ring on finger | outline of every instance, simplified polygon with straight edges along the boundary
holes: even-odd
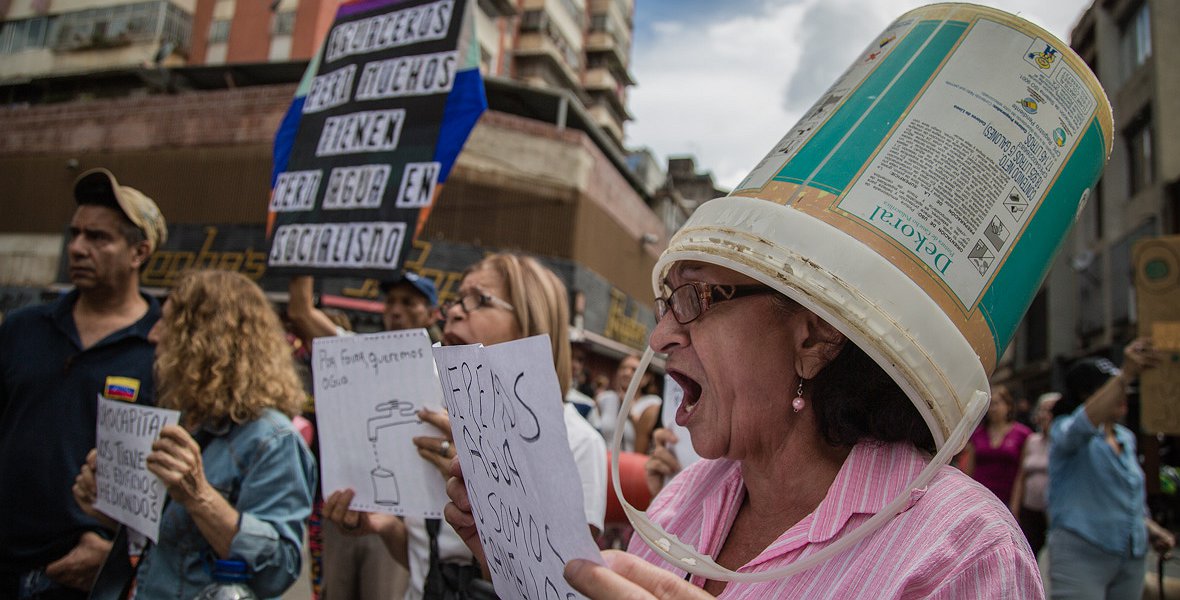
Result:
[[[440,445],[439,451],[438,451],[441,456],[445,457],[449,456],[450,451],[451,447],[451,443],[447,440],[443,440]]]

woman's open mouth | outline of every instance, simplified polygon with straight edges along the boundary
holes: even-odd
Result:
[[[680,386],[683,391],[683,396],[677,412],[676,420],[678,424],[684,425],[688,418],[694,411],[700,399],[702,388],[696,381],[684,374],[677,371],[668,371],[668,375]]]

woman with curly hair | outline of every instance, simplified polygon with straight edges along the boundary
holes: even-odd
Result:
[[[163,307],[162,317],[148,335],[156,345],[155,372],[160,406],[181,411],[181,424],[164,427],[146,459],[146,466],[166,487],[169,497],[160,522],[159,545],[149,548],[139,563],[135,595],[141,598],[192,597],[212,581],[209,565],[219,558],[243,561],[251,574],[248,584],[260,598],[278,597],[295,582],[300,572],[304,521],[310,513],[315,477],[315,461],[289,419],[300,411],[303,395],[278,318],[260,288],[241,274],[223,271],[194,271],[183,275]],[[104,519],[92,506],[95,499],[95,454],[92,450],[74,486],[75,499],[89,514]]]

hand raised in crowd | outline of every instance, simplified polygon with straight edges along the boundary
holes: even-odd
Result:
[[[653,599],[702,600],[711,600],[714,596],[672,573],[625,552],[614,550],[602,551],[605,567],[583,559],[571,560],[566,566],[564,572],[565,579],[578,591],[592,600],[622,598],[633,600]]]
[[[450,469],[451,478],[447,482],[446,489],[450,502],[444,507],[444,517],[464,542],[480,564],[486,576],[488,572],[486,558],[477,531],[475,519],[458,458],[457,456],[452,462]]]
[[[414,437],[412,441],[418,449],[418,453],[421,457],[434,465],[445,478],[450,476],[451,461],[455,454],[449,417],[445,410],[435,411],[424,408],[419,410],[417,414],[420,419],[429,423],[439,429],[443,436],[422,436]]]
[[[653,433],[653,448],[652,453],[645,464],[646,481],[652,496],[657,495],[671,477],[681,471],[682,467],[671,447],[679,441],[677,436],[670,429],[660,428]]]
[[[1154,350],[1152,338],[1148,337],[1139,337],[1128,344],[1124,349],[1124,358],[1122,369],[1124,377],[1128,380],[1134,380],[1145,371],[1154,368],[1159,365],[1161,360],[1158,352]]]
[[[355,495],[354,491],[350,489],[334,491],[324,502],[322,510],[323,516],[336,525],[347,534],[353,536],[361,536],[375,533],[381,535],[392,532],[399,532],[404,529],[404,523],[401,518],[395,515],[380,513],[371,513],[351,510],[349,507]]]
[[[90,589],[113,544],[92,531],[83,534],[73,549],[63,557],[47,565],[44,572],[52,579],[60,584],[74,589],[85,590]]]

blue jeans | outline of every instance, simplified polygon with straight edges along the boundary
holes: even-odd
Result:
[[[1138,600],[1142,597],[1146,570],[1145,557],[1120,556],[1103,550],[1070,531],[1056,528],[1050,530],[1048,535],[1050,592],[1052,600]]]

